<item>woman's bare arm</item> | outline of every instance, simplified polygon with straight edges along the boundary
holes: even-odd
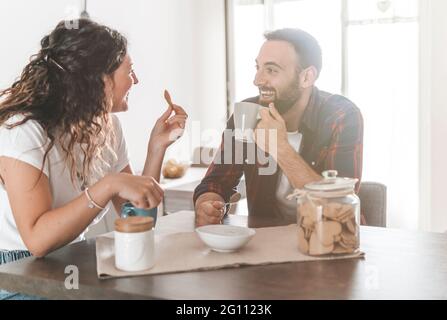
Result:
[[[40,257],[52,251],[69,243],[78,237],[90,224],[101,210],[88,207],[89,202],[86,196],[82,194],[61,207],[53,208],[53,201],[48,178],[36,168],[19,160],[0,156],[0,174],[4,182],[10,204],[20,235],[29,251],[35,256]],[[158,204],[161,200],[163,195],[153,179],[123,174],[113,174],[105,177],[89,188],[89,194],[99,206],[105,206],[111,199],[117,196],[129,199],[136,205],[140,207],[145,207]]]

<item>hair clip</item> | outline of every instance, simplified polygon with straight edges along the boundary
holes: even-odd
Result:
[[[65,72],[67,71],[58,63],[53,59],[47,56],[48,61],[52,62],[54,65],[55,65],[61,70]]]
[[[58,67],[59,69],[65,72],[66,72],[66,69],[63,67],[57,62],[52,58],[50,57],[48,53],[44,56],[43,60],[44,59],[47,63],[51,63]]]

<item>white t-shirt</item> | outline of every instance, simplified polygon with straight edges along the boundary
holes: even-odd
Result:
[[[5,126],[0,126],[0,156],[14,158],[31,165],[40,170],[45,152],[45,147],[49,140],[44,131],[37,121],[31,120],[26,121],[28,122],[8,130]],[[77,197],[82,193],[81,182],[76,181],[74,186],[71,180],[70,170],[64,160],[64,154],[57,143],[49,152],[43,168],[43,172],[48,178],[53,199],[52,208],[57,208],[69,202]],[[19,234],[9,202],[7,193],[0,179],[0,250],[27,250],[27,249]],[[117,159],[110,167],[105,170],[105,174],[109,173],[122,171],[129,163],[128,153],[127,148],[119,120],[116,116],[112,114],[112,121],[115,132],[115,142],[113,146]],[[92,225],[98,223],[109,210],[112,202],[109,202],[105,210],[101,211],[91,224]],[[9,119],[5,124],[12,124],[23,119],[23,115],[16,115]],[[74,242],[82,240],[88,229],[81,233]]]
[[[282,217],[288,221],[292,222],[296,222],[297,208],[297,204],[296,200],[287,200],[286,197],[293,193],[293,189],[288,179],[284,173],[280,170],[276,192],[276,199],[277,207]],[[298,154],[301,146],[302,134],[298,132],[288,132],[288,141],[289,143]]]

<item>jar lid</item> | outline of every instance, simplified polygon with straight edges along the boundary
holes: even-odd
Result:
[[[115,220],[115,230],[119,232],[128,233],[133,233],[144,232],[152,229],[154,225],[154,220],[152,217],[138,216],[131,216],[124,218],[119,218]]]
[[[304,186],[305,189],[311,191],[333,191],[347,189],[354,189],[355,185],[358,181],[358,179],[352,178],[341,178],[337,177],[338,172],[335,170],[329,170],[322,173],[324,179],[316,182],[309,183]]]

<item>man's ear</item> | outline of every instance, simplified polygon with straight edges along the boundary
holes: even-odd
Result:
[[[302,71],[300,78],[300,87],[304,89],[308,88],[313,86],[318,77],[318,73],[317,69],[313,66],[311,66]]]

